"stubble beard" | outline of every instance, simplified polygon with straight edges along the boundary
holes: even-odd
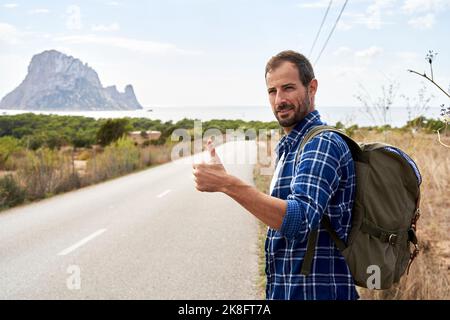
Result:
[[[301,104],[297,106],[289,104],[286,104],[282,106],[280,106],[279,110],[291,109],[291,107],[294,111],[294,114],[291,116],[287,118],[280,118],[277,111],[275,111],[275,116],[277,120],[281,126],[286,128],[288,127],[292,127],[303,119],[311,110],[311,106],[308,93],[306,93],[306,95]]]

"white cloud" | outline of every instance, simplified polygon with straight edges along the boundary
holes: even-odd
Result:
[[[49,9],[43,8],[39,8],[37,9],[33,9],[29,11],[29,14],[35,15],[36,14],[47,14],[51,11]]]
[[[389,9],[391,9],[395,3],[395,0],[375,0],[374,3],[369,6],[366,11],[366,20],[367,18],[366,24],[369,29],[380,29],[382,24],[384,23],[383,18],[384,20],[384,15],[387,11],[389,14]]]
[[[379,56],[383,53],[383,49],[379,47],[375,46],[371,46],[371,47],[366,49],[355,52],[355,57],[358,58],[370,60]]]
[[[13,9],[18,7],[19,5],[16,3],[6,3],[8,4],[4,4],[3,7],[9,9]]]
[[[67,15],[66,26],[69,30],[78,30],[82,29],[81,12],[80,6],[72,5],[68,7],[67,7],[66,11]]]
[[[333,52],[333,55],[337,56],[350,54],[352,51],[351,49],[345,46],[342,46],[340,47],[336,50]]]
[[[37,40],[41,40],[45,38],[46,34],[41,33],[33,31],[21,30],[10,24],[0,22],[0,44],[14,45],[27,43],[27,44],[31,41],[35,39]]]
[[[414,66],[422,66],[423,64],[422,60],[423,62],[424,55],[422,55],[416,52],[406,51],[395,52],[395,66],[400,68],[403,72],[404,71],[406,65],[407,67],[406,68],[410,68]]]
[[[121,4],[117,1],[110,1],[106,3],[107,5],[114,6],[118,6]]]
[[[338,24],[337,27],[338,30],[346,31],[351,29],[352,27],[352,25],[351,24],[346,22],[346,21],[341,19]]]
[[[380,29],[384,25],[391,24],[394,22],[386,21],[386,17],[389,17],[394,15],[395,4],[396,0],[375,0],[370,4],[364,12],[344,12],[342,19],[344,22],[342,26],[338,27],[343,30],[347,30],[351,28],[355,25],[365,25],[369,29]]]
[[[450,7],[450,0],[405,0],[402,7],[403,11],[409,14],[421,13],[432,12],[436,13],[444,10]]]
[[[76,35],[72,36],[64,36],[55,38],[56,41],[65,43],[66,44],[88,44],[108,46],[119,48],[146,54],[164,54],[169,53],[195,55],[200,54],[202,52],[185,50],[178,48],[174,44],[156,42],[120,37],[108,37],[93,35]]]
[[[8,44],[15,44],[20,43],[20,32],[12,25],[5,23],[0,23],[0,42],[4,42]]]
[[[97,32],[105,32],[118,31],[120,28],[119,24],[115,23],[113,23],[109,25],[96,25],[92,26],[91,30]]]
[[[420,57],[418,53],[409,51],[399,51],[401,52],[397,52],[396,55],[400,60],[412,60],[412,61],[416,60]]]
[[[435,22],[435,18],[434,14],[430,13],[426,14],[426,15],[411,19],[408,22],[408,24],[418,29],[431,29],[433,26]]]

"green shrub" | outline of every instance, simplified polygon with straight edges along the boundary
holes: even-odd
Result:
[[[104,149],[103,153],[97,154],[90,159],[87,164],[87,174],[90,183],[104,180],[122,175],[134,171],[139,167],[140,159],[140,155],[139,148],[135,146],[134,141],[126,137],[122,137],[115,142]]]
[[[359,128],[358,125],[354,124],[356,125],[348,126],[350,127],[345,128],[345,132],[348,136],[352,137]]]
[[[106,146],[116,141],[122,137],[128,132],[131,131],[132,128],[129,123],[129,120],[125,118],[121,119],[109,119],[102,125],[97,133],[97,142],[103,146]]]
[[[95,134],[90,134],[86,132],[76,132],[71,138],[71,142],[74,147],[79,148],[84,148],[89,147],[94,144],[95,144]]]
[[[20,140],[10,136],[0,137],[0,170],[5,168],[6,163],[10,157],[13,153],[20,150],[21,148],[20,144]]]
[[[0,209],[9,208],[23,203],[26,197],[26,192],[18,183],[12,175],[8,175],[0,178]]]
[[[441,129],[445,127],[445,122],[441,120],[437,119],[430,119],[423,116],[421,116],[409,121],[408,121],[405,127],[408,128],[412,128],[417,130],[422,128],[425,132],[430,133],[435,133],[436,131]]]

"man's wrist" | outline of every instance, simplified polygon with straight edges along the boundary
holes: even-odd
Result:
[[[237,178],[229,174],[227,174],[224,179],[223,184],[223,185],[220,191],[230,196],[232,192],[234,187],[237,185]]]

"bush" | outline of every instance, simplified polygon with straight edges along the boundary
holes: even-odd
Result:
[[[98,143],[104,146],[108,145],[124,136],[127,132],[131,131],[131,127],[128,119],[124,118],[125,119],[109,119],[102,125],[97,133],[97,139]]]
[[[34,151],[27,151],[24,156],[20,161],[18,172],[19,180],[23,182],[26,187],[28,197],[32,200],[37,199],[44,198],[50,195],[74,189],[79,186],[79,179],[73,171],[72,165],[70,157],[55,150],[45,148]]]
[[[76,148],[84,148],[89,147],[95,143],[95,135],[90,134],[85,132],[81,132],[81,133],[78,132],[72,136],[71,141],[72,145]]]
[[[146,140],[144,143],[144,146],[147,146],[152,145],[157,146],[164,145],[166,143],[167,139],[167,138],[161,136],[159,139],[155,140],[148,140],[148,144]]]
[[[408,121],[405,127],[408,128],[417,129],[415,130],[422,129],[428,133],[435,133],[436,131],[441,129],[445,127],[445,122],[438,119],[429,119],[423,116],[421,116],[409,121]]]
[[[0,138],[0,169],[4,169],[6,164],[6,163],[11,155],[15,152],[21,149],[20,142],[19,140],[13,137],[7,136]]]
[[[63,146],[67,144],[65,138],[55,131],[51,131],[46,133],[45,143],[47,147],[53,150],[54,149],[59,149]]]
[[[27,149],[36,150],[42,147],[45,143],[45,138],[43,134],[40,133],[32,136],[25,136],[21,139],[23,144]]]
[[[122,137],[112,144],[106,147],[103,153],[97,155],[89,160],[87,164],[87,175],[91,181],[88,182],[96,182],[119,176],[133,171],[139,167],[140,159],[140,153],[138,147],[135,146],[133,140],[126,137]]]
[[[345,125],[341,122],[339,120],[335,125],[336,128],[339,129],[345,129]]]
[[[25,191],[17,182],[12,175],[8,175],[0,178],[0,209],[9,208],[20,204],[24,202],[26,195]]]
[[[348,136],[353,137],[355,133],[359,128],[358,125],[352,125],[352,126],[345,128],[345,132]]]

